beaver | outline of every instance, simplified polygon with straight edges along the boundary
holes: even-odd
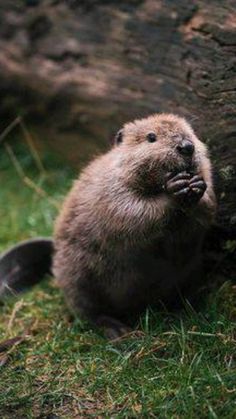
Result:
[[[130,320],[136,318],[149,306],[156,306],[161,302],[167,303],[173,300],[176,293],[198,281],[202,256],[202,246],[205,234],[213,220],[216,208],[216,201],[212,181],[211,165],[206,146],[197,137],[189,123],[184,118],[171,114],[154,114],[154,115],[125,124],[115,137],[114,144],[107,153],[96,158],[84,169],[66,199],[55,225],[54,242],[53,272],[72,312],[96,326],[103,327],[105,335],[112,339],[120,336],[130,330]]]

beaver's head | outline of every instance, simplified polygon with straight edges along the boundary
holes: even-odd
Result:
[[[189,172],[197,173],[201,171],[201,163],[207,153],[206,147],[196,136],[193,130],[185,119],[172,114],[157,114],[147,118],[139,120],[126,124],[118,133],[115,139],[116,147],[119,147],[122,154],[122,163],[125,168],[124,177],[125,175],[130,186],[148,193],[153,193],[157,188],[162,186],[166,175],[169,172],[177,173],[185,170]]]

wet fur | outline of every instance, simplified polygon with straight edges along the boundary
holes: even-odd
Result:
[[[210,162],[208,158],[206,146],[197,138],[189,124],[185,120],[174,115],[158,114],[145,119],[126,124],[122,131],[123,142],[113,146],[111,150],[96,159],[83,171],[66,199],[55,228],[55,250],[53,271],[72,311],[98,325],[101,318],[112,318],[127,322],[134,316],[138,315],[149,305],[155,305],[161,301],[168,302],[174,299],[175,291],[197,280],[201,263],[201,248],[204,235],[212,220],[215,210],[215,198],[212,183]],[[200,173],[207,185],[207,189],[199,202],[186,207],[174,199],[165,189],[166,173],[177,173],[184,170],[194,173]],[[192,162],[176,153],[176,144],[185,136],[195,144],[195,154]],[[146,134],[154,131],[159,139],[154,143],[147,143]]]

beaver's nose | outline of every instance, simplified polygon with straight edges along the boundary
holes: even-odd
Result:
[[[177,149],[179,153],[190,157],[191,156],[192,156],[194,151],[194,147],[193,143],[187,140],[183,140],[177,147]]]

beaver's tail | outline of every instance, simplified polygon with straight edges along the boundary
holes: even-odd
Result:
[[[14,294],[24,290],[41,281],[46,274],[50,274],[51,270],[53,250],[53,240],[50,238],[35,238],[20,243],[14,246],[0,256],[0,300],[7,294]]]

